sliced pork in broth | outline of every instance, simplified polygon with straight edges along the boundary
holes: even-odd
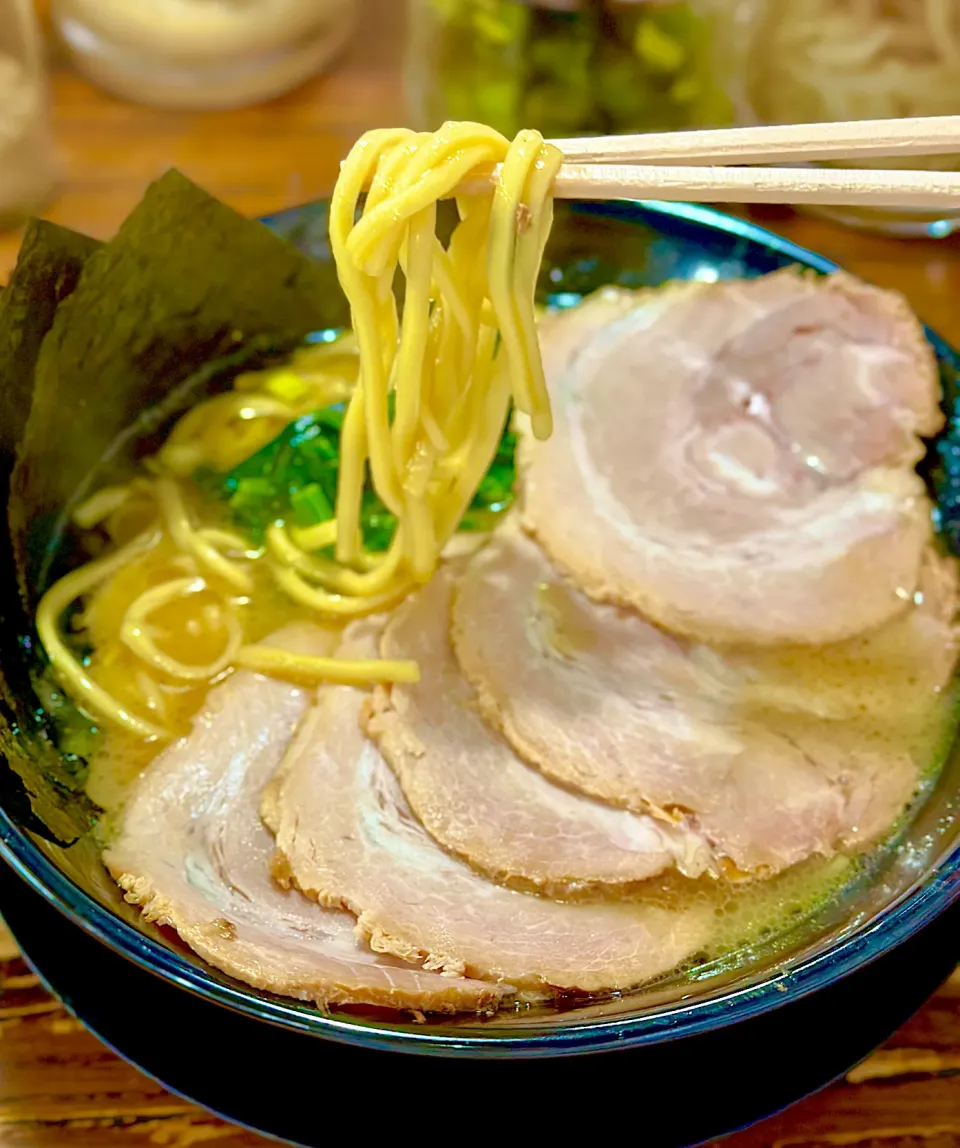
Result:
[[[483,1011],[496,1006],[505,991],[500,986],[422,971],[375,953],[355,936],[356,919],[344,911],[323,910],[296,891],[284,891],[269,877],[274,842],[258,817],[261,792],[275,771],[313,697],[309,691],[242,671],[212,691],[190,734],[163,752],[140,781],[123,814],[116,841],[105,851],[104,860],[132,903],[140,905],[147,919],[171,928],[211,965],[257,988],[317,1003],[362,1004],[439,1011]],[[273,642],[303,653],[324,653],[331,639],[317,629],[302,627],[274,637]]]
[[[376,695],[375,714],[367,726],[397,776],[408,802],[427,830],[442,845],[493,876],[555,890],[593,884],[619,884],[643,880],[675,865],[694,878],[714,865],[706,840],[692,828],[606,805],[552,783],[519,758],[511,746],[481,715],[473,688],[462,678],[450,642],[450,611],[455,569],[449,566],[438,572],[430,584],[396,613],[387,626],[381,646],[384,658],[415,658],[421,667],[421,682],[411,686],[396,685]],[[489,633],[497,632],[504,621],[491,612],[483,622]],[[514,667],[498,666],[498,673],[509,674]],[[510,650],[509,659],[524,655],[518,650]]]
[[[584,309],[553,318],[545,329],[543,351],[555,416],[555,433],[545,443],[526,438],[522,450],[524,521],[557,564],[593,599],[637,607],[654,621],[672,630],[716,640],[824,644],[879,625],[903,609],[917,588],[922,554],[930,536],[930,504],[914,467],[924,452],[919,436],[933,434],[942,424],[935,359],[905,301],[838,273],[823,281],[787,270],[755,281],[681,285],[638,295],[628,311],[622,294],[606,293]]]
[[[862,796],[878,775],[884,784],[872,802],[869,823],[880,833],[908,802],[917,784],[918,765],[900,746],[865,749],[859,741],[840,752],[834,748],[844,732],[822,721],[817,711],[820,693],[814,682],[798,683],[789,698],[792,713],[806,711],[807,720],[795,723],[769,706],[787,687],[775,678],[767,697],[762,653],[724,653],[665,633],[628,610],[594,604],[557,574],[537,545],[510,524],[469,564],[458,585],[453,627],[458,660],[477,689],[483,713],[529,761],[560,782],[637,811],[647,810],[697,827],[717,852],[742,870],[779,870],[815,854],[826,854],[866,830]],[[933,579],[925,608],[917,608],[913,625],[897,619],[903,641],[912,641],[915,668],[950,642],[950,627],[941,620],[940,579]],[[940,682],[926,678],[928,708]],[[810,677],[831,664],[820,658],[807,672]],[[850,673],[851,657],[835,656]],[[869,648],[859,654],[870,671]],[[899,686],[891,680],[888,707]]]
[[[369,695],[347,687],[327,687],[320,690],[318,704],[299,731],[263,813],[276,834],[279,854],[274,871],[326,905],[347,907],[358,915],[360,930],[374,948],[445,972],[508,981],[517,987],[598,990],[630,987],[672,970],[705,943],[710,933],[712,907],[699,902],[678,911],[639,902],[564,903],[506,888],[488,880],[438,847],[414,816],[377,745],[363,735],[359,720]],[[377,637],[370,627],[355,630],[341,652],[365,658],[375,654]]]

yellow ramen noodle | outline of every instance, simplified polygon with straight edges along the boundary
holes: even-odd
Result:
[[[534,293],[553,214],[551,189],[563,155],[533,131],[522,132],[513,143],[483,125],[451,122],[434,134],[391,129],[370,132],[357,143],[343,165],[330,208],[330,238],[339,278],[350,306],[354,333],[332,345],[302,351],[285,372],[238,378],[231,392],[203,402],[180,420],[144,477],[94,494],[74,515],[82,529],[127,516],[139,526],[123,547],[68,575],[47,592],[37,611],[37,631],[58,678],[90,713],[145,737],[171,736],[162,698],[174,690],[188,691],[239,666],[307,683],[328,680],[360,684],[417,680],[416,664],[378,660],[354,663],[293,654],[253,643],[241,620],[244,611],[257,611],[267,590],[336,624],[394,605],[431,576],[494,458],[511,401],[543,439],[551,433],[551,416],[535,327]],[[236,532],[197,524],[183,482],[202,465],[222,472],[250,457],[300,416],[339,402],[348,403],[340,441],[339,480],[335,519],[302,530],[274,522],[262,549],[254,550]],[[103,635],[89,667],[76,659],[62,633],[64,612],[96,594],[139,561],[144,583],[123,597],[119,623]],[[376,556],[365,551],[359,520],[368,469],[376,493],[398,522],[389,550]],[[165,653],[159,635],[183,630],[201,652],[195,665]],[[437,203],[455,197],[459,221],[446,247],[437,236]],[[457,195],[472,174],[498,169],[499,177],[484,194]],[[99,679],[108,665],[124,688],[133,681],[139,706]],[[402,310],[395,291],[398,269],[406,284]],[[332,545],[336,560],[319,553]]]

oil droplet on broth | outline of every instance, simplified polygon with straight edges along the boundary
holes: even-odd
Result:
[[[739,956],[757,945],[776,945],[778,941],[791,937],[831,905],[855,882],[864,865],[864,858],[838,854],[828,858],[813,858],[772,877],[744,880],[741,876],[734,880],[705,876],[692,880],[672,871],[642,884],[642,894],[646,902],[669,911],[680,911],[698,904],[712,909],[713,927],[709,941],[703,947],[696,968],[718,962],[725,967],[736,964]],[[626,899],[636,895],[636,888],[621,892]]]
[[[847,886],[857,871],[858,863],[854,858],[839,855],[828,859],[814,859],[796,866],[773,878],[744,884],[719,883],[714,896],[717,922],[709,947],[709,957],[715,960],[727,957],[739,950],[777,936],[811,918]]]

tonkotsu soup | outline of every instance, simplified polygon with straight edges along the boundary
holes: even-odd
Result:
[[[572,990],[604,993],[679,977],[701,978],[797,946],[823,916],[877,872],[936,778],[953,735],[956,571],[929,536],[911,600],[878,627],[822,645],[709,642],[657,626],[639,610],[593,601],[525,527],[524,485],[515,470],[516,433],[505,428],[487,476],[431,584],[346,625],[289,592],[319,586],[335,561],[324,527],[335,507],[343,408],[356,379],[356,343],[347,335],[310,346],[272,367],[236,376],[231,389],[192,408],[127,487],[97,491],[74,516],[113,566],[91,580],[59,634],[89,677],[128,714],[168,732],[163,737],[84,717],[84,707],[61,702],[48,670],[48,693],[67,742],[90,762],[87,792],[105,812],[98,829],[108,866],[130,896],[224,971],[263,987],[324,1001],[483,1011]],[[591,308],[663,308],[673,289],[654,294],[602,293],[577,309],[543,319],[549,382],[552,350]],[[363,503],[363,532],[371,554],[388,549],[395,521],[369,485]],[[539,945],[547,929],[563,944],[525,947],[499,919],[521,920],[528,904]],[[351,668],[379,661],[396,680],[358,689],[349,684]],[[358,917],[390,954],[385,958],[353,938]],[[209,569],[197,539],[249,581]],[[294,660],[245,664],[248,650],[290,651]],[[433,924],[457,931],[452,952],[434,951]],[[324,970],[333,959],[359,967],[347,986]],[[469,929],[478,904],[490,913],[482,943]],[[536,465],[520,419],[522,468]],[[319,670],[347,684],[316,683]],[[327,663],[339,647],[351,660]]]
[[[479,125],[449,125],[430,138],[393,130],[367,135],[347,159],[330,208],[330,243],[353,326],[316,333],[295,352],[205,369],[220,382],[143,447],[134,470],[75,498],[60,569],[37,607],[38,688],[63,751],[85,763],[105,868],[146,920],[170,928],[206,962],[252,987],[326,1007],[371,1006],[422,1013],[480,1014],[709,978],[798,951],[882,875],[937,779],[956,728],[957,567],[934,528],[933,505],[917,469],[944,423],[935,357],[906,301],[841,273],[819,278],[790,268],[757,279],[669,284],[655,291],[602,287],[569,309],[534,312],[534,291],[550,226],[558,152],[531,131],[511,143]],[[72,297],[57,310],[51,360],[82,313]],[[448,240],[437,238],[437,200],[457,194],[459,222]],[[463,182],[492,167],[498,185],[465,194]],[[311,273],[299,265],[276,277],[273,295]],[[137,368],[166,343],[137,339]]]

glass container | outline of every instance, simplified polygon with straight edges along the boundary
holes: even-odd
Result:
[[[733,111],[729,88],[737,70],[732,67],[736,37],[731,34],[740,0],[411,0],[407,84],[416,126],[431,130],[447,119],[483,121],[511,137],[523,128],[537,128],[549,137],[718,126],[731,122]]]
[[[809,0],[787,3],[776,0],[753,0],[753,17],[744,49],[744,79],[736,114],[742,123],[791,123],[960,114],[960,5],[954,0]],[[960,211],[912,212],[883,209],[817,209],[817,213],[860,228],[894,234],[943,237],[960,227]],[[915,157],[900,163],[885,159],[860,161],[862,167],[960,170],[960,156]],[[846,161],[835,166],[856,166]]]
[[[14,224],[41,206],[52,190],[57,174],[57,168],[48,114],[47,87],[41,38],[31,0],[0,0],[0,227]]]
[[[76,68],[96,85],[134,102],[176,109],[215,109],[242,106],[277,97],[322,71],[345,44],[355,25],[357,0],[99,0],[53,0],[52,12],[56,30]]]

